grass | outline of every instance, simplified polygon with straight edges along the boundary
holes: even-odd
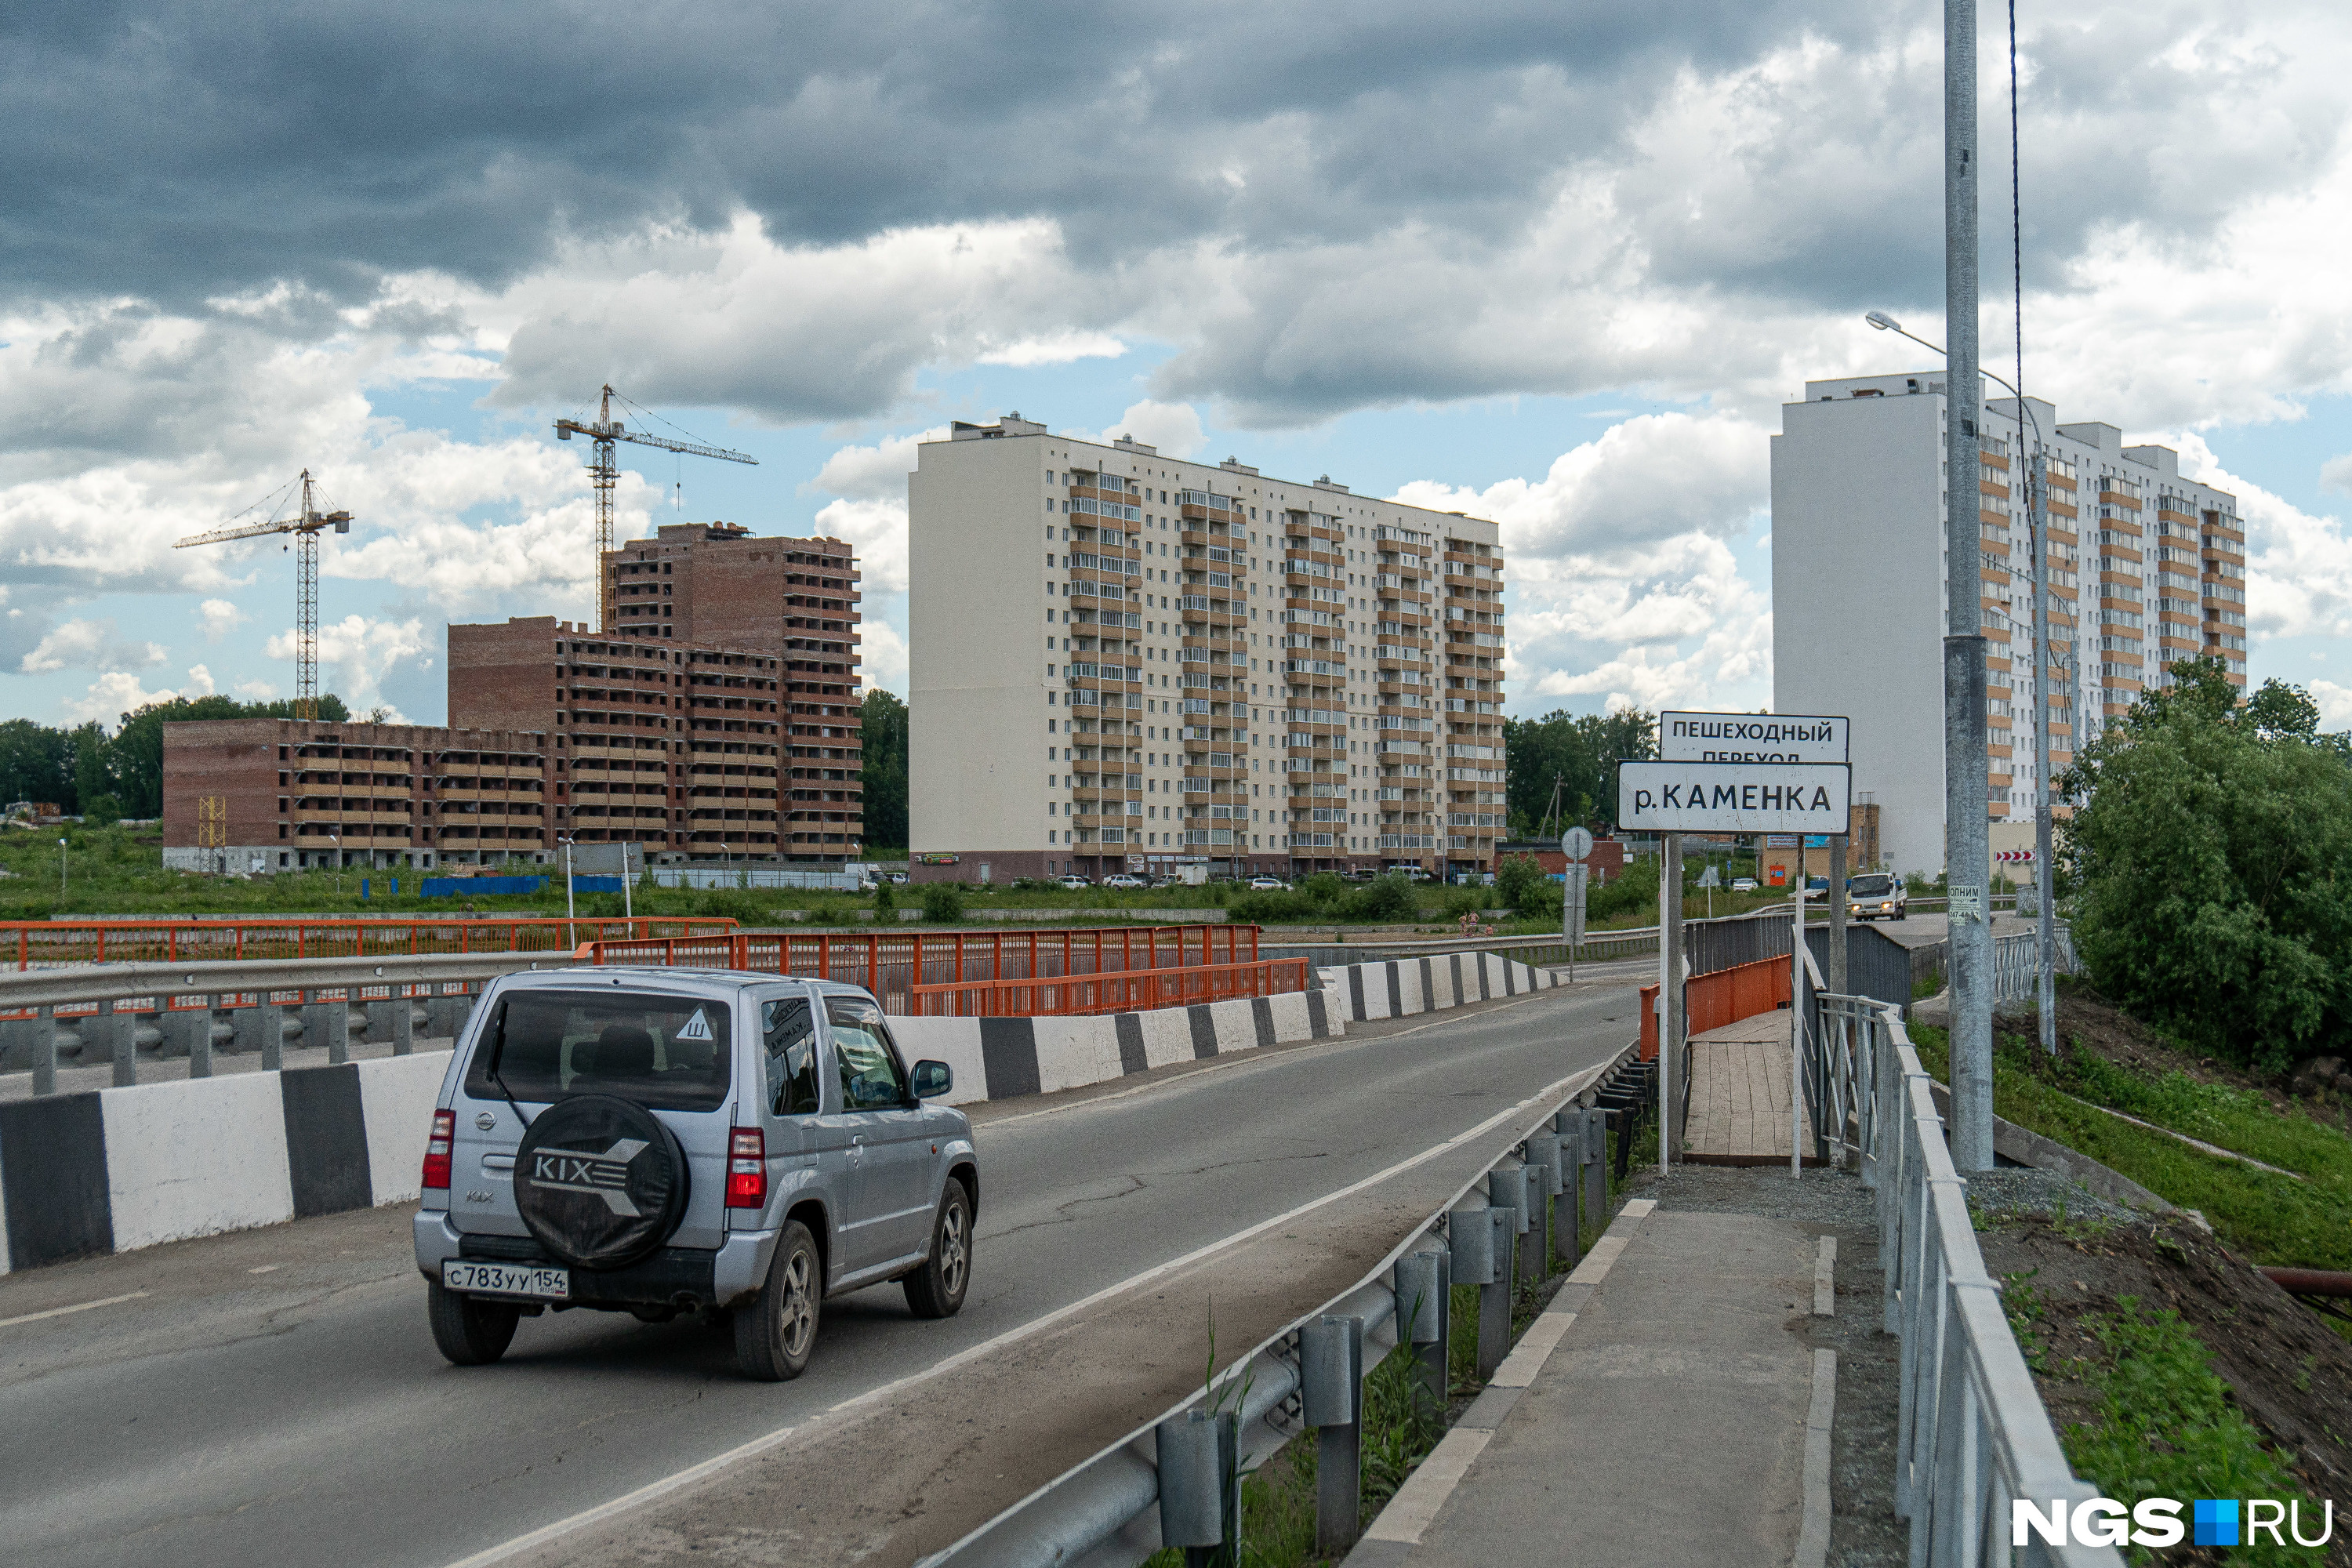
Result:
[[[2224,1242],[2259,1264],[2352,1270],[2352,1137],[2301,1113],[2281,1115],[2258,1095],[2194,1079],[2178,1072],[2141,1073],[2089,1052],[2070,1050],[2054,1062],[2028,1041],[2006,1035],[1996,1039],[1994,1082],[1996,1114],[2098,1161],[2179,1206],[2200,1210]],[[2303,1175],[2302,1182],[2209,1155],[2162,1134],[2101,1113],[2100,1104]],[[1943,1029],[1914,1026],[1909,1033],[1929,1071],[1948,1081],[1948,1037]]]
[[[2061,1437],[2069,1463],[2105,1496],[2129,1502],[2147,1497],[2298,1500],[2306,1521],[2315,1518],[2314,1505],[2280,1456],[2264,1447],[2255,1428],[2231,1402],[2227,1385],[2212,1368],[2210,1353],[2174,1311],[2147,1311],[2134,1297],[2119,1298],[2118,1311],[2086,1321],[2102,1353],[2052,1366],[2036,1328],[2045,1321],[2048,1308],[2027,1279],[2012,1278],[2003,1287],[2004,1306],[2035,1371],[2078,1380],[2096,1394],[2102,1410],[2097,1423],[2070,1424]],[[2231,1563],[2282,1563],[2311,1562],[2309,1552],[2265,1542],[2233,1549]],[[2127,1548],[2129,1560],[2146,1563],[2158,1560],[2147,1549]]]

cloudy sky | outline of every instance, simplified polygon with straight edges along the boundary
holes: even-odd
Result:
[[[624,531],[709,518],[854,540],[866,559],[867,680],[904,691],[904,472],[924,432],[1013,409],[1049,424],[1496,516],[1513,556],[1513,711],[1766,702],[1771,687],[1767,436],[1807,377],[1921,367],[1859,318],[1878,307],[1940,336],[1940,12],[1898,0],[1662,0],[1644,5],[832,4],[166,6],[89,3],[0,15],[0,711],[57,722],[104,719],[162,692],[289,693],[292,562],[275,543],[174,551],[310,470],[358,523],[323,554],[322,645],[331,689],[424,722],[443,718],[446,621],[592,613],[585,450],[550,433],[607,381],[696,437],[756,455],[756,468],[625,448]],[[2352,374],[2351,16],[2337,0],[2037,5],[2021,5],[2027,384],[2062,412],[2180,447],[2186,468],[2236,491],[2252,525],[2253,670],[2309,683],[2336,724],[2352,723]],[[2008,340],[2005,56],[2000,7],[1986,5],[1987,343]]]

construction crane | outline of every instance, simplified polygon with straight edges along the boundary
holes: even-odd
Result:
[[[321,513],[318,509],[312,475],[306,468],[299,476],[299,505],[294,516],[249,524],[226,526],[176,542],[175,548],[218,543],[273,534],[292,533],[297,559],[297,689],[294,717],[311,721],[317,718],[318,694],[317,651],[318,631],[318,538],[329,529],[339,534],[348,534],[352,514],[341,510]]]
[[[615,442],[625,441],[683,454],[700,456],[757,466],[757,459],[747,455],[697,442],[679,440],[626,429],[624,422],[613,416],[612,405],[619,395],[607,384],[604,386],[597,419],[585,424],[569,418],[557,420],[554,426],[560,440],[570,440],[577,433],[594,443],[589,469],[594,492],[594,568],[598,587],[599,631],[611,634],[615,628],[614,585],[604,559],[614,548],[614,495],[618,477]]]

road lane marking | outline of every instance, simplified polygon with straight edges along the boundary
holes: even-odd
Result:
[[[0,1320],[0,1329],[25,1323],[87,1311],[147,1297],[151,1293],[143,1289],[125,1294]]]
[[[1472,1127],[1373,1174],[1156,1266],[945,1358],[926,1368],[840,1401],[812,1418],[776,1430],[611,1500],[454,1562],[448,1568],[487,1568],[683,1489],[727,1467],[758,1456],[815,1425],[958,1369],[1050,1328],[1089,1309],[1435,1160],[1483,1136],[1541,1103],[1580,1091],[1608,1067],[1605,1062],[1568,1076]]]

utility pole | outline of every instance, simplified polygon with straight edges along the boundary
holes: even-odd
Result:
[[[1951,1152],[1956,1168],[1965,1173],[1992,1167],[1991,938],[1989,921],[1988,739],[1980,558],[1979,327],[1976,0],[1944,0],[1947,377],[1946,483],[1948,602],[1944,664],[1948,917],[1951,977],[1949,1046]]]

